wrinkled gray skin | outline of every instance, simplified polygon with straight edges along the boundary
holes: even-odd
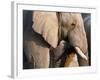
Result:
[[[82,15],[84,23],[84,27],[86,32],[88,44],[88,48],[89,58],[89,65],[91,65],[91,15],[89,13],[86,13],[82,14]]]
[[[23,42],[24,52],[30,66],[28,66],[29,69],[31,65],[31,67],[32,68],[47,68],[51,66],[50,63],[50,58],[51,58],[49,54],[52,54],[50,53],[49,53],[51,49],[50,50],[51,45],[48,43],[47,42],[43,37],[44,36],[42,36],[35,31],[35,33],[33,28],[32,30],[32,25],[26,25],[28,24],[24,25],[23,38],[24,41]],[[59,27],[58,25],[58,47],[60,42],[60,41],[65,40],[67,43],[67,41],[74,47],[79,47],[86,56],[88,57],[87,42],[86,36],[84,28],[84,26],[81,14],[79,13],[64,13],[62,12],[57,15]],[[80,66],[84,66],[88,65],[88,62],[83,59],[79,57],[78,60]],[[57,57],[60,55],[58,54],[55,56]],[[42,55],[41,53],[42,51]],[[55,66],[54,64],[53,66]]]

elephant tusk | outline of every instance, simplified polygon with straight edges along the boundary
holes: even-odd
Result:
[[[84,54],[80,49],[79,47],[75,47],[75,49],[80,56],[87,61],[88,60],[86,56]]]

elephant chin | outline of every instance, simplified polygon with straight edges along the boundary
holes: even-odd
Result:
[[[88,61],[88,58],[87,58],[79,47],[75,47],[75,49],[77,53],[79,56],[87,61]]]

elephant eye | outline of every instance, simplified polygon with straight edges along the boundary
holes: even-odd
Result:
[[[74,29],[76,25],[77,24],[73,23],[70,25],[72,26],[71,29]]]
[[[70,24],[73,26],[75,26],[75,23]]]

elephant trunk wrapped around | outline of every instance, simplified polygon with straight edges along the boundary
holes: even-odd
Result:
[[[84,66],[88,65],[88,52],[87,48],[88,48],[87,44],[86,33],[85,33],[83,21],[80,13],[57,12],[53,12],[39,11],[34,11],[33,14],[33,19],[32,17],[33,23],[34,23],[32,27],[31,26],[32,34],[30,30],[29,33],[29,37],[28,35],[27,37],[28,33],[25,32],[24,41],[24,46],[25,54],[27,55],[28,59],[28,61],[34,65],[34,68],[46,68],[50,67],[51,58],[52,50],[53,50],[54,55],[53,57],[57,58],[56,59],[64,53],[65,54],[67,54],[66,50],[69,45],[70,44],[74,50],[69,52],[71,53],[65,56],[65,60],[63,66],[78,66],[78,63],[80,66]],[[59,61],[57,65],[59,67],[62,61]],[[61,42],[65,41],[65,43],[64,44]],[[69,44],[66,44],[67,41]],[[56,63],[54,64],[55,66],[56,64]],[[51,49],[52,48],[54,49]],[[73,65],[74,64],[76,65]]]

